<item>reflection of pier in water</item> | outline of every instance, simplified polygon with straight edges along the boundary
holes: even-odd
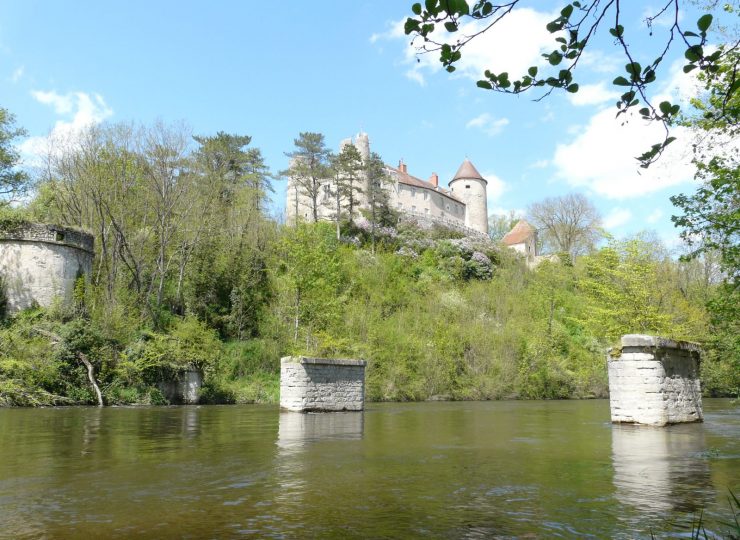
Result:
[[[303,413],[291,412],[280,412],[277,446],[282,450],[299,450],[313,442],[340,439],[361,439],[363,435],[364,419],[364,412]]]
[[[712,499],[714,491],[708,462],[702,454],[706,451],[704,428],[702,424],[686,424],[659,428],[633,425],[612,425],[612,457],[614,469],[614,482],[616,489],[616,497],[621,503],[638,509],[643,513],[658,515],[667,511],[694,512],[704,507]]]

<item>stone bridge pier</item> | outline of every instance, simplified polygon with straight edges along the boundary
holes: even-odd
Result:
[[[608,368],[611,420],[615,423],[649,424],[654,426],[703,421],[701,392],[699,375],[700,349],[696,343],[677,341],[648,335],[631,334],[621,337],[621,347],[608,349]]]

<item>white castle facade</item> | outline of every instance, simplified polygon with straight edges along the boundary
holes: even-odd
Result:
[[[466,231],[472,234],[488,235],[487,182],[468,159],[465,159],[452,179],[448,183],[449,189],[439,186],[439,176],[433,172],[428,180],[423,180],[408,173],[406,164],[401,161],[397,167],[385,165],[388,181],[383,185],[389,196],[389,204],[403,216],[430,221]],[[294,223],[298,220],[310,221],[312,215],[310,199],[293,180],[289,178],[286,194],[286,219],[288,223]],[[332,219],[336,211],[332,194],[336,186],[331,178],[322,182],[318,213],[320,219]],[[368,135],[360,132],[356,137],[343,140],[339,150],[350,143],[356,147],[363,159],[368,159],[370,155],[370,144]],[[360,209],[368,209],[368,202],[364,193],[368,191],[365,185],[362,193],[358,194],[358,205]]]

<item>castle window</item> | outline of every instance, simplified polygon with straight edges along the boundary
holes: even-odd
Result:
[[[412,212],[416,212],[416,206],[412,206]]]
[[[64,240],[64,235],[62,232],[58,231],[56,231],[55,238],[57,242],[63,242]]]
[[[428,215],[429,213],[429,208],[425,208],[424,211],[425,209],[425,215]]]
[[[415,197],[416,192],[415,188],[411,188],[412,197]]]
[[[471,186],[470,185],[466,185],[465,187],[466,189],[470,189]]]

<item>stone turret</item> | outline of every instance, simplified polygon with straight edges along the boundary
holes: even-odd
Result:
[[[470,161],[466,158],[449,184],[452,194],[466,204],[465,225],[484,234],[488,235],[487,189],[487,182],[481,175]]]
[[[66,302],[71,301],[76,280],[82,276],[88,276],[91,272],[94,254],[92,235],[78,230],[60,226],[35,223],[22,223],[0,230],[0,275],[2,279],[3,293],[7,300],[7,312],[12,314],[36,304],[47,308],[57,297]]]
[[[364,160],[368,159],[370,155],[370,146],[369,137],[367,133],[361,132],[356,135],[354,145],[358,150]]]

